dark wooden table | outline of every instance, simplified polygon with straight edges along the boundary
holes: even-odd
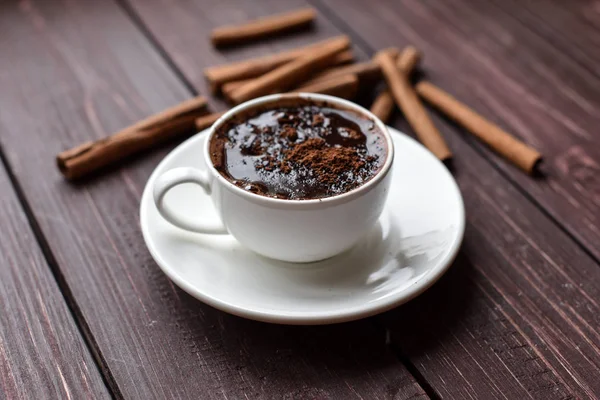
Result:
[[[293,399],[410,398],[535,399],[600,398],[600,2],[596,0],[406,0],[400,1],[310,0],[319,13],[315,30],[227,51],[215,51],[206,38],[213,27],[307,5],[301,0],[276,1],[185,0],[7,1],[0,2],[0,348],[0,398],[128,398]],[[174,143],[76,186],[63,181],[53,161],[58,151],[103,136],[198,93],[208,93],[202,74],[203,67],[313,42],[342,32],[352,36],[359,59],[366,59],[379,48],[414,44],[425,53],[424,69],[429,79],[543,152],[546,158],[544,178],[532,179],[500,159],[458,127],[432,114],[455,154],[454,173],[464,196],[467,213],[466,235],[460,255],[445,277],[422,296],[399,308],[370,319],[335,326],[299,327],[268,325],[231,316],[198,302],[173,285],[159,269],[144,246],[137,217],[141,191],[152,170]],[[393,125],[412,134],[404,120],[397,115]],[[215,110],[226,106],[214,100]]]

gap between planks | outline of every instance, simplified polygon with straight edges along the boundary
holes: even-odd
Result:
[[[92,356],[95,365],[109,394],[114,399],[123,399],[121,392],[96,343],[83,314],[79,308],[65,279],[59,268],[54,255],[35,217],[23,191],[5,154],[4,148],[0,145],[0,167],[4,167],[11,185],[33,233],[36,241],[55,281],[66,304],[68,311],[72,315],[74,323],[80,336],[85,344],[86,348]]]

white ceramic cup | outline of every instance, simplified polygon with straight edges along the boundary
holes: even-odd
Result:
[[[213,124],[204,143],[204,157],[208,166],[205,171],[185,166],[169,170],[156,179],[153,190],[155,204],[162,217],[175,226],[188,231],[209,234],[229,233],[235,237],[239,242],[255,252],[270,258],[291,262],[312,262],[331,257],[353,246],[369,231],[379,218],[387,197],[391,176],[391,167],[394,156],[393,144],[385,124],[363,107],[339,98],[320,94],[298,93],[273,95],[258,98],[234,107]],[[255,108],[277,107],[282,101],[296,98],[312,100],[318,103],[326,103],[330,107],[353,111],[374,121],[377,127],[383,134],[387,150],[387,157],[382,167],[375,176],[361,186],[342,194],[320,199],[300,200],[277,199],[256,194],[240,188],[221,175],[212,164],[209,152],[209,143],[216,130],[231,118]],[[203,222],[193,222],[188,215],[181,215],[170,207],[165,196],[171,188],[184,183],[195,183],[211,197],[222,223],[216,225]]]

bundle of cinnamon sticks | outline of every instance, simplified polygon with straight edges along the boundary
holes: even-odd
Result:
[[[423,55],[415,48],[410,46],[401,51],[394,48],[381,50],[369,61],[353,63],[350,39],[346,36],[339,36],[303,47],[268,56],[207,68],[204,73],[213,95],[220,95],[233,105],[268,94],[284,92],[311,92],[328,94],[352,100],[357,94],[359,85],[374,84],[383,78],[388,88],[380,93],[371,106],[371,111],[386,123],[396,106],[401,110],[418,138],[435,156],[444,161],[452,157],[451,151],[430,118],[420,99],[424,100],[445,115],[463,127],[498,153],[527,173],[533,173],[541,158],[539,153],[431,83],[422,81],[413,86],[410,76],[421,60]],[[167,140],[210,127],[223,113],[208,113],[206,98],[199,96],[148,118],[109,137],[95,142],[90,142],[60,153],[57,157],[58,168],[68,180],[78,179],[110,164],[115,164],[131,155],[159,145]],[[278,32],[306,27],[312,23],[316,13],[305,9],[239,25],[216,29],[211,37],[215,46],[240,44]]]

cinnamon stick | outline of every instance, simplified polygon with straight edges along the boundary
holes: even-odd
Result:
[[[69,150],[64,151],[57,155],[57,164],[61,172],[67,179],[72,180],[80,178],[90,173],[121,160],[126,157],[151,148],[168,140],[194,130],[194,122],[197,117],[206,113],[207,100],[203,97],[198,96],[163,111],[118,132],[109,137],[100,140],[88,142]]]
[[[393,110],[394,104],[394,100],[390,91],[387,89],[377,96],[371,107],[371,112],[384,122],[387,122]],[[419,64],[422,57],[421,53],[413,46],[405,47],[398,57],[396,63],[397,67],[406,74],[409,78],[415,67]]]
[[[285,91],[304,80],[313,71],[319,68],[323,68],[331,65],[334,60],[336,55],[346,49],[349,45],[346,39],[341,39],[318,48],[312,52],[306,54],[263,75],[243,86],[233,91],[230,95],[235,105],[253,98],[272,93]]]
[[[346,75],[323,82],[320,82],[316,84],[304,86],[293,91],[303,92],[327,94],[347,99],[352,99],[356,94],[358,86],[358,78],[354,75]],[[214,124],[218,118],[222,116],[225,112],[218,112],[202,116],[196,119],[195,124],[197,130],[201,131],[208,128]]]
[[[311,25],[316,16],[316,11],[311,8],[306,8],[261,18],[239,25],[233,25],[221,27],[214,29],[211,34],[211,40],[214,46],[220,47],[230,45],[235,45],[265,37],[271,35],[300,29]]]
[[[407,76],[403,71],[399,70],[395,64],[392,56],[386,51],[378,52],[375,58],[380,64],[385,78],[395,101],[398,106],[402,111],[421,142],[440,160],[445,160],[450,159],[452,155],[442,136],[432,123],[417,95],[411,86]]]
[[[357,76],[353,74],[347,74],[311,84],[302,86],[293,90],[295,92],[299,92],[318,93],[336,96],[341,98],[350,99],[354,98],[358,90],[359,80]]]
[[[371,61],[357,63],[345,66],[330,68],[317,75],[313,78],[306,82],[306,84],[311,84],[326,80],[331,78],[349,74],[356,74],[360,81],[375,80],[381,78],[381,69],[378,63]],[[389,49],[393,57],[395,57],[399,54],[397,49]]]
[[[221,86],[221,91],[223,95],[228,101],[232,102],[231,95],[235,90],[252,81],[252,77],[251,79],[238,80],[225,83]],[[332,65],[336,65],[345,64],[353,60],[353,55],[351,50],[346,50],[336,55],[334,61],[333,59]]]
[[[421,62],[422,58],[422,54],[419,50],[412,46],[406,46],[402,51],[398,57],[396,62],[397,68],[401,70],[405,75],[409,76],[420,62]]]
[[[499,154],[528,174],[533,174],[536,166],[541,160],[542,156],[538,151],[527,145],[482,116],[441,89],[428,82],[421,82],[416,85],[416,90],[419,95],[429,103],[477,137]]]
[[[362,62],[349,65],[330,68],[317,75],[305,83],[306,85],[325,81],[329,79],[350,74],[354,74],[361,80],[375,79],[381,77],[381,71],[378,65],[372,62]]]
[[[394,106],[394,100],[390,92],[386,89],[376,97],[371,106],[370,111],[382,121],[382,122],[387,123],[392,113]]]
[[[349,48],[351,40],[346,36],[342,35],[306,46],[275,54],[255,58],[233,63],[206,68],[204,74],[208,82],[212,92],[216,93],[224,83],[257,77],[301,56],[327,44],[341,40],[345,40]]]
[[[219,112],[213,113],[200,117],[195,120],[195,126],[197,131],[201,131],[210,127],[226,112],[224,110],[223,112]]]

